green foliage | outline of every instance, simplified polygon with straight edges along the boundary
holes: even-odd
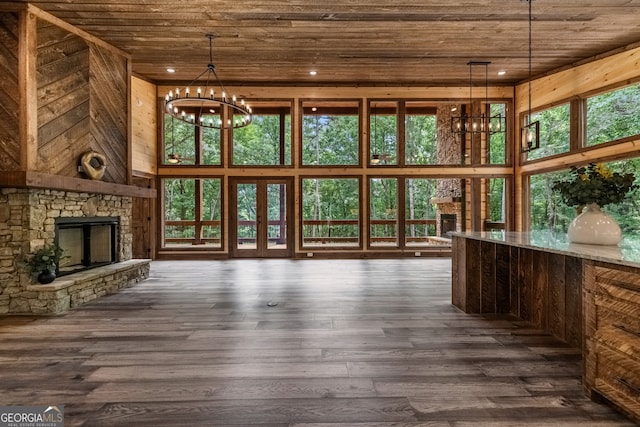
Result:
[[[528,153],[527,158],[529,160],[537,159],[568,152],[570,145],[570,104],[563,104],[532,114],[531,121],[540,121],[540,148],[539,148]]]
[[[557,232],[566,232],[569,223],[576,217],[577,211],[575,206],[570,206],[565,203],[561,194],[552,188],[555,183],[561,181],[569,181],[572,173],[568,170],[566,171],[533,175],[530,180],[530,215],[531,230],[547,230]],[[621,202],[607,206],[607,212],[616,219],[624,233],[636,232],[640,223],[640,188],[635,185]],[[617,171],[621,174],[632,173],[636,175],[640,172],[640,157],[606,164],[608,169]]]
[[[502,222],[505,221],[505,196],[504,192],[505,178],[493,178],[489,179],[488,192],[489,208],[490,210],[488,219],[492,221]]]
[[[530,214],[531,230],[544,230],[556,232],[566,232],[568,226],[571,221],[576,215],[576,209],[565,205],[561,200],[560,194],[552,190],[553,184],[557,181],[568,176],[568,172],[556,172],[530,176]]]
[[[490,136],[490,140],[488,150],[489,151],[487,156],[489,164],[506,164],[506,132],[504,133],[496,133]],[[490,113],[492,117],[500,113],[504,118],[506,115],[506,104],[490,104]]]
[[[371,178],[369,182],[370,190],[370,218],[378,220],[387,220],[388,222],[384,224],[375,224],[371,226],[371,237],[397,237],[398,231],[397,227],[398,211],[398,180],[395,178]]]
[[[640,123],[637,119],[640,114],[640,83],[591,97],[587,99],[587,145],[590,146],[623,138],[629,136],[640,134]]]
[[[332,224],[332,221],[350,219],[357,221],[359,208],[359,180],[350,178],[330,178],[324,179],[314,178],[312,179],[303,179],[302,186],[303,220],[323,221],[323,225],[314,225],[307,227],[303,230],[303,237],[357,237],[359,233],[358,221],[348,224]]]
[[[243,128],[234,129],[233,134],[233,165],[287,165],[291,164],[291,125],[290,114],[285,117],[285,128],[284,135],[280,136],[280,123],[281,117],[278,115],[254,115],[253,120],[251,125]],[[281,137],[284,137],[284,153],[281,152]]]
[[[201,179],[203,188],[202,203],[202,220],[221,220],[222,191],[221,188],[221,179],[216,178],[212,179]]]
[[[435,115],[407,115],[405,121],[405,163],[408,165],[418,165],[437,164],[437,120]]]
[[[436,196],[437,183],[436,179],[411,178],[405,180],[405,220],[436,219],[436,206],[430,203],[430,199]],[[405,230],[405,236],[412,237],[435,235],[435,228],[429,226],[424,224],[415,224],[411,223],[406,225]]]
[[[353,115],[304,115],[303,123],[302,164],[307,165],[354,165],[358,163],[359,132],[358,117],[357,113]]]
[[[592,163],[585,167],[571,167],[571,179],[557,181],[551,188],[560,193],[565,204],[569,206],[576,206],[585,205],[591,203],[597,203],[600,207],[610,204],[614,204],[622,202],[629,191],[638,187],[634,184],[635,176],[631,173],[627,173],[623,174],[611,171],[602,164],[594,164]]]
[[[371,155],[377,154],[383,156],[382,164],[397,164],[397,115],[372,115],[370,121],[371,149]]]
[[[587,118],[586,129],[588,146],[608,142],[616,141],[629,136],[640,134],[640,122],[636,119],[640,113],[640,83],[630,86],[587,98]],[[551,188],[559,181],[570,181],[576,177],[569,172],[556,172],[530,176],[530,230],[541,230],[566,231],[568,224],[576,215],[575,206],[591,200],[582,192],[579,198],[566,200],[560,192]],[[529,153],[528,159],[538,158],[567,151],[569,138],[569,105],[565,104],[536,114],[534,118],[541,120],[541,138],[542,148]],[[615,218],[624,232],[636,231],[640,222],[640,189],[635,185],[628,190],[627,197],[621,199],[614,193],[611,197],[614,201],[608,203],[607,212]],[[636,157],[606,164],[608,169],[617,171],[620,176],[640,173],[640,158]]]
[[[195,165],[196,155],[198,143],[202,146],[200,164],[207,165],[219,165],[221,161],[220,140],[220,129],[202,128],[173,118],[165,113],[164,128],[164,164],[170,163],[169,156],[176,154],[180,157],[179,165]],[[212,116],[217,121],[219,116],[203,115],[207,120]]]
[[[195,220],[195,179],[185,178],[175,178],[173,179],[164,179],[164,202],[165,220]]]
[[[24,263],[24,267],[29,271],[36,274],[45,271],[50,271],[55,272],[57,266],[62,259],[68,258],[69,257],[64,255],[64,251],[58,245],[46,245],[39,249],[29,258]]]

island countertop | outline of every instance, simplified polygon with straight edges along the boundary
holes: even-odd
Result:
[[[471,239],[504,244],[517,247],[541,250],[562,255],[572,256],[580,258],[640,268],[640,236],[624,236],[621,242],[617,245],[594,245],[570,243],[564,233],[554,233],[543,231],[519,232],[491,231],[489,232],[455,232],[450,235]]]
[[[583,383],[589,396],[600,401],[604,396],[637,422],[640,422],[640,406],[637,401],[640,383],[640,320],[640,236],[626,235],[616,246],[573,244],[567,240],[566,235],[546,232],[460,232],[452,233],[452,304],[467,313],[514,316],[555,337],[581,352],[583,360]]]

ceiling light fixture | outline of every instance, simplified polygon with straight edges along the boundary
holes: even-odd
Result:
[[[466,64],[469,66],[469,103],[467,107],[469,112],[473,110],[473,66],[485,66],[485,112],[475,115],[472,113],[463,113],[458,116],[452,116],[451,121],[451,132],[463,135],[466,133],[478,134],[485,133],[489,135],[497,133],[504,133],[506,128],[506,118],[499,113],[494,115],[490,115],[490,105],[488,101],[488,65],[492,62],[478,61],[471,61]]]
[[[532,72],[532,0],[523,0],[529,3],[528,16],[528,88],[528,111],[525,119],[525,123],[522,127],[521,132],[521,152],[528,152],[533,150],[539,148],[540,144],[539,125],[539,121],[531,122],[532,110],[531,106],[532,92],[531,88]]]
[[[242,100],[237,100],[236,96],[228,94],[218,76],[213,62],[212,45],[215,35],[209,33],[205,35],[209,40],[209,62],[205,70],[197,76],[194,80],[181,90],[177,87],[174,93],[171,89],[165,97],[165,109],[166,113],[179,120],[206,128],[239,128],[249,125],[252,120],[252,108]],[[202,86],[197,86],[196,93],[191,93],[191,89],[206,73],[207,77]],[[220,116],[221,108],[227,106],[230,117],[223,121]],[[218,88],[213,87],[217,82]]]

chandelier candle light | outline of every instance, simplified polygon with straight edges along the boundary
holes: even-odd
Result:
[[[467,113],[451,117],[451,132],[463,135],[467,133],[477,134],[484,133],[488,135],[505,132],[506,125],[505,124],[506,118],[499,113],[492,115],[489,110],[490,106],[488,99],[488,65],[492,62],[476,61],[471,61],[466,64],[469,66],[469,103],[468,108],[472,110],[473,66],[485,66],[485,106],[486,112],[475,115]]]
[[[205,35],[209,40],[209,62],[205,70],[196,77],[192,82],[182,89],[176,87],[175,92],[171,90],[165,97],[165,109],[166,113],[179,120],[202,127],[219,129],[228,127],[239,128],[249,125],[252,120],[252,109],[243,99],[238,100],[235,95],[229,95],[220,81],[213,63],[212,42],[216,35],[209,33]],[[223,120],[221,115],[223,106],[228,107],[230,118]],[[207,73],[207,77],[202,86],[196,86],[198,82]],[[196,94],[191,93],[191,87],[196,87]],[[218,87],[214,88],[213,83],[217,83]]]

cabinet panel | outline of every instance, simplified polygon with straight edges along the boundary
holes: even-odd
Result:
[[[602,395],[617,405],[635,419],[640,421],[640,275],[632,269],[607,265],[591,265],[585,266],[585,330],[586,334],[585,351],[585,385],[587,390]]]

